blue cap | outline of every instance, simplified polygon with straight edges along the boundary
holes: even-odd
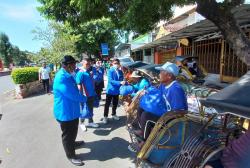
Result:
[[[174,75],[174,76],[178,76],[179,72],[179,67],[175,64],[170,62],[166,62],[165,64],[160,67],[155,67],[155,69],[162,71],[166,71]]]

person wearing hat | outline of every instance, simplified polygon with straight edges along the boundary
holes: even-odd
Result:
[[[148,99],[150,98],[149,93],[144,95],[145,97],[147,96],[147,102],[143,103],[140,102],[140,105],[138,109],[137,116],[139,123],[141,127],[141,130],[139,130],[135,131],[136,134],[140,136],[146,141],[150,133],[158,119],[165,113],[169,111],[184,111],[188,109],[187,103],[187,99],[184,91],[180,84],[176,81],[176,77],[177,77],[179,73],[179,69],[177,65],[173,63],[167,62],[162,66],[161,67],[157,67],[154,69],[160,70],[160,81],[161,83],[158,89],[154,88],[155,89],[149,88],[148,90],[150,89],[154,91],[154,92],[151,91],[152,94],[157,94],[157,96],[152,95],[151,97],[155,99],[157,101],[149,100]],[[133,147],[129,146],[129,150],[134,152],[135,151]],[[143,141],[139,146],[140,146],[141,148],[144,143]],[[156,102],[150,105],[148,102]],[[142,96],[141,101],[143,98]]]
[[[174,111],[187,110],[187,101],[185,93],[183,89],[176,79],[176,78],[179,74],[180,69],[179,68],[176,64],[170,62],[166,62],[163,66],[159,67],[157,67],[154,69],[160,70],[160,83],[161,81],[160,89],[162,90],[164,99],[169,106],[168,112],[169,111]]]
[[[150,82],[145,78],[144,78],[140,75],[138,71],[133,71],[130,77],[133,83],[134,93],[131,94],[132,97],[134,97],[139,90],[140,92],[140,90],[148,88],[150,86]]]
[[[53,86],[54,96],[54,115],[55,119],[59,122],[62,132],[62,143],[67,157],[72,164],[79,166],[84,165],[84,164],[80,159],[76,157],[75,148],[82,146],[84,143],[84,141],[75,142],[78,130],[79,119],[80,115],[80,103],[86,103],[86,97],[81,94],[78,89],[74,78],[71,74],[75,71],[75,63],[76,63],[75,59],[71,55],[67,55],[63,57],[62,64],[62,68],[56,73]]]

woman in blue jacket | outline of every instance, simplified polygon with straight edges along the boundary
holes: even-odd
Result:
[[[133,85],[134,91],[135,92],[130,95],[133,97],[137,94],[137,92],[147,88],[150,86],[150,82],[145,78],[140,75],[138,71],[133,71],[133,72],[130,77],[134,83]]]
[[[127,82],[123,81],[123,72],[119,69],[120,67],[120,63],[119,59],[115,59],[112,61],[112,65],[114,65],[109,69],[107,74],[108,80],[108,82],[106,92],[106,101],[104,110],[104,114],[103,123],[106,124],[109,111],[109,107],[111,103],[111,101],[113,101],[112,112],[112,118],[115,120],[119,120],[119,118],[116,114],[117,104],[118,106],[119,94],[119,90],[120,86],[125,84]]]

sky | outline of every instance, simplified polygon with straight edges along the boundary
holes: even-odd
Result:
[[[30,32],[33,30],[37,27],[41,27],[42,28],[46,27],[47,23],[47,21],[41,16],[40,15],[36,8],[36,7],[40,5],[36,0],[0,0],[0,32],[7,34],[11,43],[19,47],[19,49],[23,50],[27,50],[32,52],[36,52],[39,51],[42,46],[42,42],[37,40],[33,40],[34,36],[35,35]]]

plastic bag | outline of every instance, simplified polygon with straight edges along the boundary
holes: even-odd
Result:
[[[80,114],[81,114],[80,118],[86,119],[87,118],[92,118],[93,116],[93,112],[91,112],[87,104],[88,103],[85,103],[81,105],[81,107]]]
[[[147,112],[149,112],[158,116],[160,116],[166,112],[168,111],[167,105],[165,99],[164,101],[163,95],[160,89],[152,86],[147,89],[145,94],[141,97],[139,104],[142,109]]]
[[[132,94],[134,91],[134,89],[132,85],[123,85],[121,86],[119,92],[120,90],[120,95],[124,96]]]

